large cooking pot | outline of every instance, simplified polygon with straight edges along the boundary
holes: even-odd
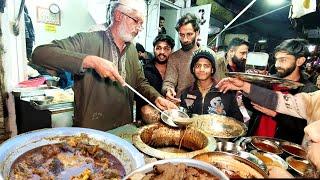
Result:
[[[12,165],[19,156],[32,149],[42,146],[50,144],[54,144],[62,142],[66,136],[77,136],[84,135],[87,137],[86,141],[91,145],[99,145],[99,147],[105,150],[113,155],[120,161],[124,168],[127,174],[143,165],[144,165],[144,161],[143,156],[135,147],[128,142],[114,135],[101,131],[86,128],[66,127],[61,128],[55,128],[39,130],[34,131],[22,134],[14,137],[4,142],[0,147],[0,173],[4,178],[9,177],[10,170]]]

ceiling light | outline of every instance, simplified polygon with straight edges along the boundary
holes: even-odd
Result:
[[[316,45],[309,45],[308,48],[309,52],[312,53],[315,51],[316,47]]]
[[[259,42],[257,43],[262,43],[260,44],[265,43],[268,41],[265,39],[261,39],[257,41]]]
[[[275,6],[283,4],[286,0],[268,0],[268,3],[271,5],[275,5]]]

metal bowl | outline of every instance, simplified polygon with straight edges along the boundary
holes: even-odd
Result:
[[[242,150],[242,148],[234,143],[230,142],[217,142],[217,147],[216,151],[231,152],[231,153],[234,152],[238,152]]]
[[[128,174],[137,168],[141,167],[144,163],[144,159],[142,154],[131,144],[124,140],[114,135],[101,131],[90,129],[85,128],[67,127],[61,128],[53,128],[33,131],[16,136],[4,142],[0,147],[0,174],[4,177],[9,177],[10,170],[12,165],[18,157],[28,151],[44,145],[60,143],[65,141],[66,137],[78,137],[84,135],[87,137],[82,140],[91,145],[97,145],[101,148],[105,150],[115,156],[121,163],[124,167],[126,174]]]
[[[260,159],[264,162],[266,166],[275,166],[280,167],[284,169],[288,169],[288,165],[285,160],[284,160],[279,156],[275,154],[268,152],[259,151],[255,150],[253,150],[249,152],[251,153]]]
[[[155,157],[159,159],[180,158],[190,158],[198,154],[211,151],[214,151],[216,147],[216,143],[214,138],[209,138],[206,134],[199,130],[194,128],[181,129],[168,127],[159,123],[148,125],[140,128],[137,134],[133,135],[133,144],[141,151],[150,156]]]
[[[290,155],[293,156],[304,159],[306,159],[307,153],[303,148],[303,147],[297,144],[291,142],[287,142],[288,141],[284,142],[281,142],[280,145],[283,150]]]
[[[140,173],[144,174],[152,171],[154,165],[168,163],[176,164],[183,163],[190,167],[194,167],[202,170],[213,175],[218,176],[218,178],[224,180],[228,180],[229,178],[217,168],[209,164],[202,161],[191,159],[177,158],[179,159],[173,159],[161,160],[151,163],[148,164],[134,171],[124,178],[125,180],[128,179],[134,175],[138,173]]]
[[[290,156],[286,158],[286,161],[291,169],[295,171],[294,172],[300,175],[301,176],[305,177],[314,178],[318,177],[316,168],[307,160],[300,159],[296,159],[294,156]]]
[[[263,170],[254,163],[237,155],[225,152],[210,152],[206,153],[200,154],[192,158],[195,159],[200,160],[209,163],[218,168],[228,176],[231,178],[267,178],[268,176],[264,170]]]
[[[257,137],[253,137],[251,140],[251,145],[258,150],[266,152],[268,152],[276,154],[282,154],[283,152],[283,151],[278,144],[271,140]]]
[[[200,129],[209,135],[214,137],[217,138],[225,139],[236,138],[245,135],[247,131],[247,128],[245,124],[233,118],[227,116],[206,114],[207,115],[201,115],[190,118],[194,121],[190,126],[196,127],[196,128]]]
[[[183,125],[182,126],[186,125],[182,120],[181,124],[177,124],[180,123],[174,120],[177,119],[181,118],[185,119],[190,117],[184,112],[179,109],[169,109],[171,110],[166,110],[162,113],[161,114],[161,120],[168,125],[172,127],[179,127],[179,125]],[[191,124],[189,123],[187,122],[187,124]]]

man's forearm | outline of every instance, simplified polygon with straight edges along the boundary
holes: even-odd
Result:
[[[245,95],[253,101],[258,104],[272,110],[275,110],[277,106],[278,101],[278,97],[277,93],[271,90],[254,85],[253,84],[245,83],[242,89],[241,87],[241,90],[246,93]],[[250,85],[245,85],[248,84]]]

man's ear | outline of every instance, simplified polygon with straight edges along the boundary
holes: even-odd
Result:
[[[305,57],[299,57],[296,61],[296,66],[300,66],[299,67],[301,66],[305,63],[306,59]]]
[[[121,21],[121,15],[122,15],[120,11],[118,10],[117,9],[114,13],[114,21],[118,21],[117,22]]]

